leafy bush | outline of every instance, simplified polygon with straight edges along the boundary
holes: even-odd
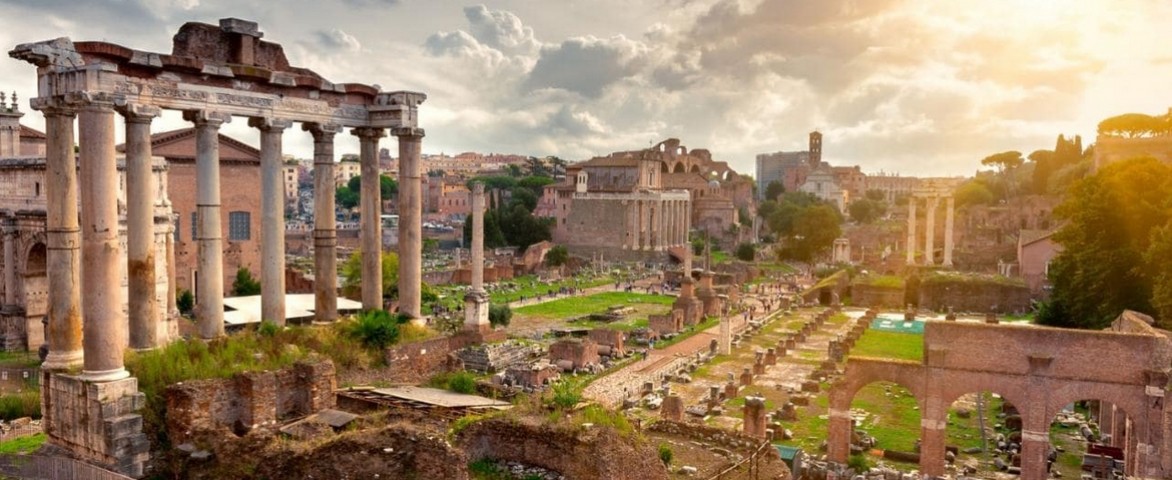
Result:
[[[494,328],[501,327],[507,327],[509,324],[513,315],[511,308],[506,304],[500,304],[498,305],[490,305],[489,310],[489,322]]]
[[[548,266],[557,267],[566,264],[569,259],[569,253],[567,248],[563,245],[556,245],[547,252],[545,258],[545,262]]]
[[[39,390],[34,388],[18,393],[8,394],[0,396],[0,419],[9,420],[24,417],[41,418],[41,404]]]
[[[740,260],[748,262],[755,260],[756,252],[756,248],[754,244],[748,243],[742,243],[737,248],[734,255]]]
[[[252,275],[249,269],[245,267],[240,267],[237,272],[231,291],[233,296],[244,296],[257,295],[261,293],[261,284]]]
[[[359,315],[357,321],[350,331],[351,336],[362,343],[367,348],[380,350],[397,342],[400,335],[399,325],[404,322],[401,316],[395,317],[384,310],[368,310]]]
[[[442,373],[436,375],[430,378],[426,385],[433,387],[445,389],[453,392],[465,394],[474,394],[476,391],[476,378],[472,373],[461,371],[460,372]]]
[[[193,311],[195,301],[193,293],[189,290],[183,289],[177,292],[176,305],[180,312],[185,315],[191,315]]]
[[[659,459],[663,462],[665,466],[670,466],[671,462],[673,458],[673,452],[671,448],[667,444],[661,443],[658,447],[658,453]]]
[[[859,473],[867,472],[871,468],[870,464],[863,454],[856,454],[850,456],[848,460],[848,467]]]
[[[563,381],[555,384],[553,387],[553,394],[552,401],[555,406],[562,408],[571,408],[578,404],[582,399],[581,390],[577,385],[567,381]]]
[[[280,327],[276,325],[276,323],[269,321],[262,322],[258,328],[258,334],[267,337],[273,337],[280,331]]]

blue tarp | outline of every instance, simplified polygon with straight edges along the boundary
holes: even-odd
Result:
[[[906,321],[900,316],[894,316],[880,315],[872,322],[871,329],[881,331],[923,335],[925,322],[921,321]]]

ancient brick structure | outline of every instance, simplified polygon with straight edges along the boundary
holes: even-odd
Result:
[[[166,422],[168,438],[173,444],[183,443],[194,430],[231,429],[239,434],[260,425],[272,424],[289,418],[307,415],[334,406],[336,382],[334,365],[328,361],[300,363],[280,371],[250,372],[238,374],[230,379],[211,379],[190,381],[169,386],[166,391],[167,415]]]
[[[682,421],[684,412],[684,405],[683,400],[678,394],[670,394],[664,398],[660,408],[661,410],[661,417],[665,419],[679,422]]]
[[[1167,478],[1172,469],[1168,412],[1164,403],[1172,364],[1172,344],[1164,334],[1150,327],[1144,316],[1125,311],[1107,332],[1068,330],[1027,326],[928,321],[924,332],[924,362],[849,358],[844,377],[833,385],[830,393],[829,458],[840,463],[847,460],[851,421],[849,413],[851,399],[860,388],[875,381],[891,381],[908,389],[915,397],[922,416],[920,471],[930,476],[944,475],[945,431],[948,407],[960,396],[975,392],[995,392],[1019,409],[1023,421],[1021,475],[1024,480],[1045,480],[1050,423],[1064,406],[1079,400],[1098,400],[1125,414],[1131,425],[1127,438],[1112,438],[1115,445],[1126,450],[1126,474],[1148,478]]]
[[[684,327],[684,314],[683,310],[677,309],[673,309],[669,313],[661,315],[655,315],[653,314],[648,316],[648,328],[654,331],[657,335],[661,336],[681,331]]]
[[[599,364],[598,344],[589,338],[579,340],[573,339],[560,340],[550,345],[549,350],[550,361],[564,371],[576,370]]]
[[[624,346],[624,332],[612,329],[593,329],[588,333],[588,338],[598,344],[599,354],[614,357],[623,357],[627,353]]]
[[[766,438],[766,426],[767,428],[766,416],[765,399],[761,397],[750,396],[745,398],[743,410],[743,432],[747,435],[762,439]]]

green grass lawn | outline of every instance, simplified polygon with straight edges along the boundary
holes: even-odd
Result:
[[[869,330],[864,334],[850,351],[850,356],[885,358],[901,360],[921,361],[923,357],[923,335]]]
[[[685,327],[685,330],[669,340],[661,342],[656,342],[655,347],[658,349],[662,349],[680,342],[698,333],[718,325],[719,321],[719,317],[712,317],[690,327]]]
[[[6,441],[0,443],[0,455],[29,453],[38,449],[46,441],[46,435],[43,433],[37,433],[37,434],[21,437]]]
[[[674,297],[663,295],[654,295],[638,293],[616,292],[605,292],[583,297],[577,297],[565,298],[534,305],[525,306],[514,309],[515,315],[553,319],[567,319],[595,313],[601,313],[613,306],[633,306],[637,304],[670,305],[675,301]]]
[[[30,368],[39,366],[41,362],[35,349],[31,351],[17,352],[0,352],[0,366],[14,368]]]

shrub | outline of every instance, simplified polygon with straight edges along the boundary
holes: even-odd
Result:
[[[563,245],[556,245],[547,252],[545,258],[545,263],[551,267],[556,267],[567,264],[569,258],[569,253],[567,248]]]
[[[0,396],[0,419],[9,420],[24,417],[41,418],[41,404],[39,390],[34,388],[19,393],[9,394]]]
[[[402,322],[402,316],[394,317],[384,310],[369,310],[360,314],[350,333],[352,337],[359,341],[367,348],[380,350],[397,342],[400,334],[399,326]]]
[[[445,389],[456,393],[471,394],[475,393],[476,389],[476,378],[472,373],[461,371],[460,372],[444,373],[437,374],[428,380],[427,385],[432,387]]]
[[[866,458],[861,454],[850,455],[848,462],[848,467],[855,471],[857,473],[862,473],[867,472],[870,468],[870,464]]]
[[[258,328],[258,334],[267,337],[273,337],[280,331],[280,327],[276,323],[269,321],[263,321]]]
[[[249,269],[245,267],[240,267],[237,272],[232,287],[232,295],[237,296],[242,296],[257,295],[261,293],[261,284],[252,275]]]
[[[756,248],[753,244],[747,243],[742,243],[737,248],[735,252],[735,257],[742,261],[749,262],[755,260],[756,252]]]
[[[513,313],[510,307],[506,304],[501,304],[497,305],[490,305],[489,310],[489,321],[492,327],[496,328],[501,327],[507,327],[511,320]]]
[[[177,293],[176,304],[180,312],[185,315],[189,315],[193,312],[195,300],[192,292],[186,289],[182,289]]]
[[[552,401],[555,406],[562,408],[571,408],[578,404],[582,398],[580,389],[575,385],[567,381],[557,383],[553,387],[553,394]]]
[[[665,466],[670,466],[671,462],[673,458],[673,452],[671,448],[666,443],[661,443],[658,447],[658,453],[659,459],[663,462]]]

